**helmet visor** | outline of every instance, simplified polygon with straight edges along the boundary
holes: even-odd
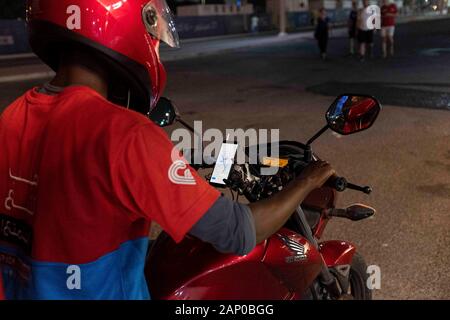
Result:
[[[151,0],[143,7],[142,14],[143,19],[147,32],[156,38],[164,42],[170,46],[178,48],[180,47],[179,41],[179,37],[176,29],[174,19],[170,9],[167,4],[165,0]]]

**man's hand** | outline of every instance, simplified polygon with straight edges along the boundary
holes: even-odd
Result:
[[[298,178],[299,180],[303,180],[311,189],[311,191],[324,185],[331,176],[335,175],[335,171],[328,162],[319,160],[311,163],[304,169]]]
[[[287,187],[270,198],[258,201],[249,205],[253,215],[255,223],[257,244],[270,236],[281,228],[297,208],[309,194],[313,190],[322,186],[335,172],[327,162],[321,161],[317,161],[307,166],[302,172],[299,177],[290,183]]]

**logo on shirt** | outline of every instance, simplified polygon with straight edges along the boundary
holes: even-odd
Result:
[[[31,226],[23,221],[4,214],[0,214],[0,241],[4,242],[15,247],[22,249],[25,253],[29,254],[31,252],[32,244],[32,236],[33,232]]]
[[[184,161],[180,160],[177,160],[173,162],[168,171],[168,176],[171,182],[175,184],[186,185],[196,185],[196,182],[191,172]]]
[[[5,197],[4,205],[5,209],[11,211],[14,209],[25,212],[32,216],[34,215],[34,211],[29,208],[25,207],[24,205],[20,205],[16,203],[15,196],[15,191],[14,189],[10,189],[6,198]],[[33,178],[34,179],[25,179],[25,178],[13,175],[12,172],[11,168],[9,168],[9,176],[10,178],[13,182],[13,184],[17,183],[24,184],[29,186],[36,187],[38,186],[38,178],[36,174]]]

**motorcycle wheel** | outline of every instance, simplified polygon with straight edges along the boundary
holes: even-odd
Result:
[[[367,280],[369,276],[367,272],[367,266],[365,261],[363,257],[357,252],[356,252],[353,257],[350,270],[349,279],[350,285],[348,294],[352,296],[356,300],[372,300],[372,294],[371,290],[367,287]]]

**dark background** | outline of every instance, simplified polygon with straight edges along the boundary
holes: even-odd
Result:
[[[9,19],[24,18],[25,16],[25,0],[0,0],[0,19]]]

